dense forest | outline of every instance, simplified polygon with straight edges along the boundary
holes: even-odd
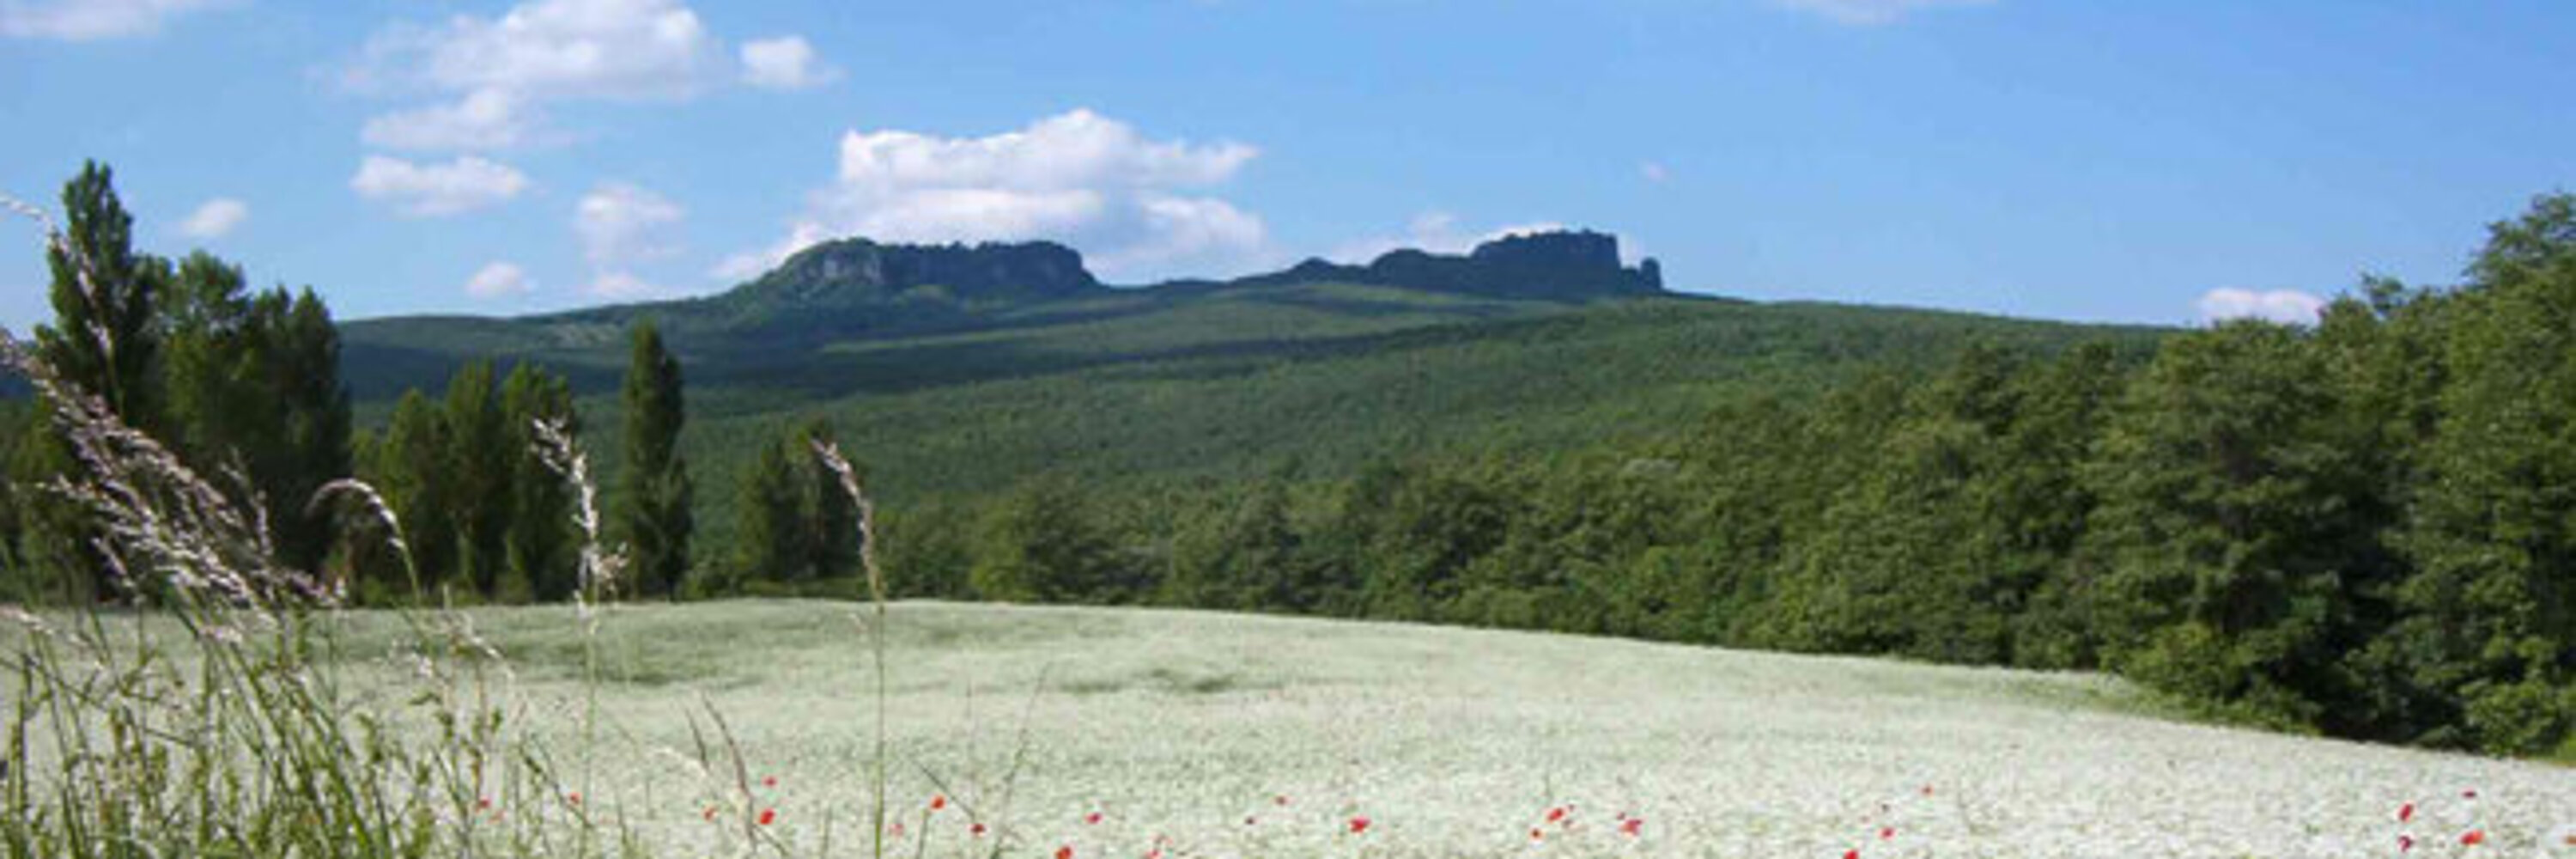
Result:
[[[2568,754],[2576,724],[2576,196],[2550,195],[2494,229],[2459,285],[2431,289],[2371,279],[2307,326],[2238,321],[2148,338],[1908,323],[1914,342],[1859,342],[1829,324],[1759,330],[1797,348],[1727,358],[1764,367],[1645,404],[1556,388],[1514,394],[1608,405],[1546,415],[1476,414],[1478,430],[1396,445],[1279,408],[1280,431],[1324,438],[1269,446],[1190,437],[1162,424],[1130,427],[1171,457],[1232,443],[1228,466],[1119,477],[1112,468],[1027,468],[1023,452],[977,468],[976,436],[941,438],[957,473],[881,475],[901,487],[880,536],[893,587],[906,596],[1173,605],[1508,626],[1740,646],[2114,672],[2224,717],[2346,737],[2523,754]],[[856,516],[810,453],[816,441],[845,438],[862,457],[905,424],[857,425],[791,408],[729,423],[719,439],[691,429],[684,366],[649,320],[620,320],[627,359],[607,421],[581,421],[578,383],[530,361],[464,364],[437,394],[411,390],[367,430],[354,430],[334,326],[313,293],[244,293],[240,270],[200,253],[174,263],[134,252],[105,170],[92,167],[65,189],[69,244],[111,287],[105,307],[64,286],[71,260],[55,259],[57,323],[38,331],[34,348],[133,423],[255,490],[284,558],[330,570],[359,599],[551,600],[570,592],[573,496],[531,449],[538,421],[572,424],[604,452],[611,538],[631,548],[629,593],[646,598],[855,593]],[[1366,366],[1399,390],[1440,355],[1505,353],[1635,363],[1634,384],[1655,381],[1681,342],[1648,338],[1667,306],[1642,298],[1610,309],[1354,334],[1370,349],[1418,348]],[[47,478],[77,467],[43,429],[44,405],[19,402],[7,420],[10,484],[0,506],[11,592],[24,599],[149,596],[87,555],[79,512],[43,490]],[[314,486],[351,473],[379,486],[398,513],[418,568],[405,570],[302,505]],[[1063,379],[989,380],[976,414],[997,435],[1026,418],[1006,399]],[[1291,402],[1300,380],[1253,371],[1212,382],[1261,403]],[[140,347],[93,355],[88,327],[106,325]],[[1346,402],[1383,423],[1403,424],[1409,402]],[[1501,388],[1545,388],[1539,369],[1519,373],[1476,382]],[[1619,342],[1618,354],[1548,352],[1568,342]],[[1585,340],[1604,327],[1633,339]]]

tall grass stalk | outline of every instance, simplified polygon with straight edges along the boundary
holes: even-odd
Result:
[[[871,807],[872,837],[872,858],[881,859],[886,855],[888,762],[886,626],[888,619],[888,595],[877,559],[874,504],[864,491],[856,470],[833,442],[818,440],[812,444],[817,458],[831,473],[857,509],[861,564],[866,577],[872,604],[873,622],[867,624],[873,659],[875,717],[871,779],[873,792]],[[920,834],[926,843],[927,829]]]

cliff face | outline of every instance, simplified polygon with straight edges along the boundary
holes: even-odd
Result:
[[[1617,240],[1613,235],[1589,231],[1559,231],[1508,236],[1481,244],[1464,256],[1437,254],[1411,249],[1392,251],[1363,266],[1340,265],[1314,258],[1285,271],[1242,279],[1236,282],[1256,285],[1330,281],[1342,281],[1503,298],[1571,301],[1620,296],[1652,295],[1664,291],[1658,262],[1649,258],[1631,269],[1620,264]]]
[[[736,291],[750,300],[787,303],[807,307],[836,307],[931,302],[971,307],[1071,298],[1105,289],[1085,268],[1078,252],[1052,242],[962,245],[884,245],[860,238],[825,242],[796,253],[777,268]]]

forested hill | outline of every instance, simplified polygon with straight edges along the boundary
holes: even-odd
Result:
[[[1622,266],[1615,236],[1587,231],[1502,236],[1460,256],[1397,249],[1362,267],[1310,260],[1288,270],[1225,281],[1183,280],[1127,289],[1104,285],[1086,269],[1078,252],[1052,242],[931,246],[883,244],[860,238],[830,241],[802,250],[753,281],[709,297],[621,305],[521,318],[422,316],[356,321],[346,327],[348,377],[360,399],[386,398],[410,387],[430,387],[469,360],[535,361],[570,376],[578,389],[595,392],[613,385],[625,325],[654,318],[704,383],[836,393],[926,382],[921,373],[882,374],[874,362],[848,357],[855,347],[928,337],[987,334],[1142,317],[1248,297],[1263,297],[1284,308],[1302,305],[1340,317],[1395,316],[1360,328],[1375,330],[1520,315],[1602,300],[1664,295],[1658,263]],[[1181,348],[1204,348],[1214,342],[1280,341],[1343,333],[1339,328],[1311,332],[1299,318],[1242,320],[1251,327],[1183,335]],[[1064,367],[980,360],[964,376],[1018,375]],[[1315,295],[1314,286],[1363,286],[1403,293],[1389,297]],[[1122,359],[1155,356],[1149,343],[1145,352],[1120,352]],[[960,378],[925,367],[941,382]],[[954,356],[930,354],[942,366]]]
[[[1615,237],[1572,231],[1499,239],[1457,256],[1398,249],[1362,267],[1312,260],[1270,275],[1125,288],[1102,285],[1069,249],[1049,243],[924,247],[846,240],[811,247],[760,278],[718,296],[512,319],[422,318],[366,320],[346,325],[343,367],[360,397],[360,424],[379,424],[394,393],[416,387],[437,400],[449,374],[470,361],[533,362],[571,379],[597,445],[611,445],[629,324],[653,317],[686,366],[690,419],[682,444],[703,488],[696,503],[707,550],[727,545],[740,500],[736,485],[776,438],[812,422],[831,427],[872,468],[875,486],[896,500],[982,497],[1044,474],[1083,480],[1110,497],[1143,487],[1230,484],[1289,467],[1311,480],[1345,478],[1376,458],[1468,453],[1550,457],[1694,434],[1712,411],[1756,397],[1804,398],[1864,373],[1923,371],[1977,342],[2043,354],[2095,339],[2142,359],[2162,331],[2007,319],[1945,312],[1803,303],[1769,304],[1666,292],[1654,261],[1622,266]]]

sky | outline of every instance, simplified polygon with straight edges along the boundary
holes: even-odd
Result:
[[[2576,5],[2559,0],[2168,0],[1181,0],[888,3],[844,0],[0,0],[0,193],[48,206],[86,158],[110,164],[144,250],[174,255],[200,247],[244,265],[254,283],[316,287],[343,318],[412,313],[508,314],[722,291],[809,242],[852,234],[893,241],[1062,240],[1113,284],[1267,271],[1313,255],[1356,262],[1398,245],[1454,251],[1501,232],[1565,225],[1617,233],[1628,256],[1661,259],[1670,288],[1738,297],[1921,306],[2069,320],[2185,324],[2244,314],[2296,320],[2367,272],[2433,285],[2454,281],[2490,223],[2575,182]],[[19,220],[1,226],[0,323],[20,331],[48,316],[37,229]]]

